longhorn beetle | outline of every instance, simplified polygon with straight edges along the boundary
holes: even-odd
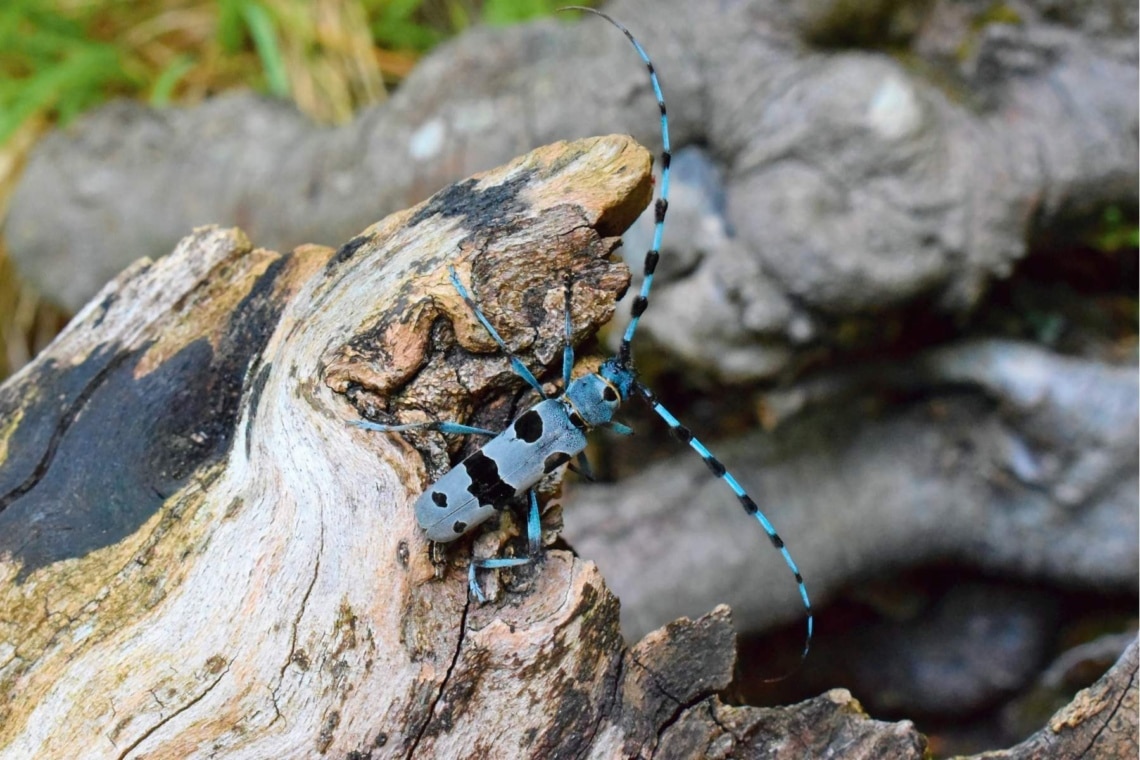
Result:
[[[650,82],[659,107],[662,141],[660,195],[655,204],[655,228],[652,247],[646,254],[641,290],[632,303],[631,318],[615,356],[602,363],[597,372],[571,380],[574,353],[571,345],[570,282],[565,283],[566,307],[561,396],[548,396],[532,372],[513,354],[473,300],[453,268],[449,268],[451,283],[481,324],[508,357],[514,371],[544,398],[499,433],[458,423],[437,421],[392,426],[359,419],[354,424],[361,428],[388,433],[417,429],[435,430],[445,434],[491,435],[492,439],[432,484],[415,502],[416,519],[432,542],[450,542],[471,531],[516,497],[526,494],[529,502],[527,526],[529,556],[472,560],[469,565],[469,588],[480,603],[486,600],[476,578],[476,570],[524,565],[535,560],[541,551],[541,524],[535,486],[546,475],[576,457],[583,469],[587,469],[584,453],[587,431],[604,426],[626,435],[633,431],[612,418],[620,405],[634,396],[640,397],[666,422],[674,436],[697,452],[715,476],[723,480],[735,494],[746,513],[757,520],[793,574],[805,609],[806,637],[800,660],[807,656],[813,635],[813,614],[804,581],[788,549],[766,516],[724,465],[637,380],[632,358],[631,343],[647,304],[661,245],[668,202],[671,154],[665,102],[655,69],[646,52],[628,29],[605,13],[590,8],[571,6],[559,10],[580,10],[600,16],[625,34],[648,69]]]

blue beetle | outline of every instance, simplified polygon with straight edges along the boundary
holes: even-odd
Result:
[[[650,81],[659,106],[663,147],[660,197],[655,202],[655,228],[652,246],[645,256],[643,286],[631,305],[631,318],[615,356],[605,361],[597,371],[570,381],[574,358],[570,338],[570,283],[566,283],[566,310],[562,394],[549,398],[538,380],[508,348],[468,293],[454,269],[450,269],[451,283],[489,334],[510,359],[514,371],[544,398],[519,416],[502,433],[453,422],[433,421],[390,426],[360,419],[354,423],[360,427],[387,433],[416,429],[436,430],[448,434],[478,434],[493,438],[432,484],[415,502],[416,520],[431,541],[450,542],[471,531],[513,500],[526,494],[529,502],[527,525],[529,556],[472,560],[469,566],[469,589],[481,602],[486,600],[476,578],[476,570],[523,565],[535,561],[541,550],[541,524],[535,486],[547,475],[576,457],[583,465],[588,431],[603,426],[622,433],[632,432],[613,417],[622,404],[634,396],[640,397],[666,422],[674,436],[698,453],[715,477],[722,479],[734,493],[746,513],[758,521],[794,576],[805,610],[807,634],[800,660],[807,657],[813,634],[813,612],[803,578],[787,547],[763,512],[721,462],[637,380],[630,345],[646,307],[658,260],[668,203],[671,152],[665,102],[654,66],[641,45],[623,25],[599,10],[574,5],[560,10],[580,10],[600,16],[624,32],[648,69]]]

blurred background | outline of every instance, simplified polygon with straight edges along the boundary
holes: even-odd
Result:
[[[4,216],[30,150],[48,131],[67,126],[87,111],[118,98],[128,98],[156,109],[192,105],[229,90],[254,91],[290,104],[316,125],[346,124],[362,108],[384,101],[427,51],[475,24],[505,25],[551,14],[560,4],[551,0],[394,0],[353,1],[251,0],[123,2],[93,0],[12,0],[0,8],[0,209]],[[62,285],[36,287],[16,269],[0,239],[0,377],[14,373],[49,342],[76,309],[118,268],[99,271],[74,298],[61,295]],[[134,255],[162,255],[156,250]]]
[[[777,526],[800,565],[817,609],[816,650],[792,679],[764,684],[796,663],[803,628],[795,583],[756,525],[742,518],[730,494],[642,408],[628,410],[634,440],[599,437],[590,454],[599,482],[567,485],[564,538],[583,556],[597,561],[621,600],[627,638],[728,601],[742,635],[740,675],[730,697],[751,704],[780,704],[846,686],[877,719],[914,719],[939,755],[1009,746],[1037,730],[1079,689],[1097,679],[1136,635],[1138,586],[1137,383],[1137,9],[1129,3],[924,1],[695,3],[629,0],[604,6],[636,33],[661,72],[674,135],[674,189],[658,284],[635,349],[644,382],[728,464]],[[256,245],[285,249],[308,241],[336,246],[371,223],[454,181],[556,139],[625,131],[659,151],[656,110],[641,66],[623,38],[594,19],[550,18],[558,3],[541,0],[154,0],[140,3],[12,0],[0,8],[0,377],[17,372],[123,267],[141,256],[160,257],[197,224],[241,225]],[[652,223],[644,217],[627,235],[625,250],[635,273],[649,244]],[[597,350],[612,350],[614,329]]]

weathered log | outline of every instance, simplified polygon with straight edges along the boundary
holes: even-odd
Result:
[[[676,251],[702,262],[679,269],[672,293],[663,288],[645,322],[647,332],[699,366],[736,379],[770,378],[800,361],[806,338],[828,338],[842,319],[870,310],[881,319],[893,317],[885,306],[940,306],[959,316],[972,312],[989,281],[1004,279],[1026,247],[1027,225],[1070,227],[1070,213],[1113,203],[1135,209],[1137,179],[1136,12],[1126,4],[1104,0],[1058,10],[1055,3],[1027,2],[1006,14],[989,13],[987,5],[849,3],[831,0],[792,4],[771,0],[708,4],[671,0],[616,0],[605,7],[637,32],[664,78],[676,151],[700,145],[724,172],[723,215],[733,234],[693,251],[682,225],[672,223],[661,264],[675,263]],[[38,145],[14,194],[5,234],[23,275],[52,298],[75,308],[127,260],[164,253],[191,225],[222,221],[241,225],[265,245],[337,244],[380,215],[420,201],[429,191],[554,139],[626,130],[653,147],[659,139],[649,91],[624,39],[590,24],[543,22],[512,28],[476,26],[423,60],[391,99],[337,130],[315,125],[283,104],[247,94],[228,94],[188,109],[151,109],[128,100],[105,107]]]
[[[518,574],[485,606],[469,601],[464,570],[472,552],[492,552],[511,540],[510,520],[473,543],[462,540],[436,565],[408,504],[454,455],[440,435],[383,436],[353,428],[349,420],[386,411],[406,420],[427,414],[500,425],[527,401],[520,384],[446,280],[448,263],[459,269],[508,343],[540,373],[561,356],[563,277],[574,282],[574,338],[579,341],[608,320],[629,273],[610,257],[618,235],[650,198],[649,154],[626,138],[610,137],[549,146],[376,224],[338,250],[306,246],[286,255],[253,248],[239,230],[200,229],[160,262],[138,264],[104,289],[45,353],[0,389],[0,757],[561,757],[922,757],[926,742],[910,723],[873,722],[841,688],[790,708],[732,707],[717,696],[733,678],[734,636],[727,608],[671,624],[627,648],[618,625],[618,604],[593,564],[553,548],[539,567]],[[1110,681],[1104,699],[1134,686],[1135,648],[1130,679]]]
[[[189,757],[223,752],[236,757],[305,757],[317,754],[457,756],[480,747],[501,756],[529,754],[533,748],[588,748],[614,712],[623,651],[615,600],[592,565],[552,551],[530,590],[485,607],[469,604],[463,570],[443,567],[441,582],[408,505],[448,463],[442,439],[420,438],[426,458],[402,438],[366,432],[347,424],[371,404],[394,410],[414,405],[443,417],[506,416],[519,384],[447,280],[447,263],[460,270],[507,341],[534,367],[560,356],[564,274],[574,279],[574,335],[580,339],[609,319],[629,272],[610,257],[619,235],[650,199],[650,154],[627,138],[610,137],[552,146],[441,192],[425,203],[374,225],[337,251],[309,246],[285,255],[253,248],[237,230],[199,229],[169,257],[136,265],[104,290],[37,361],[3,386],[3,462],[0,471],[0,754],[4,757]],[[466,564],[469,545],[450,551],[452,562]]]
[[[462,541],[437,568],[407,505],[449,462],[440,436],[400,437],[371,434],[347,424],[361,411],[409,409],[483,420],[509,417],[519,383],[446,279],[447,263],[463,272],[508,343],[540,367],[560,356],[564,274],[574,282],[574,336],[580,339],[608,320],[629,273],[610,256],[620,234],[650,198],[649,154],[626,137],[555,145],[443,192],[372,227],[337,251],[310,246],[285,255],[253,248],[239,230],[201,229],[160,262],[138,264],[105,289],[39,359],[3,387],[4,437],[1,483],[0,757],[94,757],[525,756],[703,755],[741,743],[725,726],[747,722],[743,736],[766,745],[791,715],[764,720],[721,704],[714,694],[731,681],[734,635],[725,608],[696,623],[682,621],[627,650],[618,626],[618,603],[592,564],[555,550],[521,584],[484,607],[470,602],[463,570],[472,549]],[[879,725],[841,711],[838,718],[878,741]],[[906,727],[891,732],[916,749],[923,739]]]
[[[1069,705],[1058,711],[1045,727],[1021,743],[1007,750],[983,753],[976,756],[977,760],[1035,760],[1039,758],[1066,760],[1081,758],[1135,758],[1140,750],[1137,715],[1140,704],[1140,691],[1137,684],[1138,666],[1138,645],[1135,639],[1121,655],[1115,665],[1093,685],[1077,694]]]
[[[726,406],[708,402],[755,392],[746,386],[706,386],[689,374],[682,385],[701,394],[671,393],[667,377],[651,383],[747,485],[790,543],[817,606],[867,593],[864,579],[951,560],[1009,583],[1046,581],[1057,596],[1077,589],[1135,596],[1137,584],[1136,376],[1131,319],[1113,335],[1114,317],[1052,343],[1053,328],[1105,307],[1104,293],[1049,300],[1019,316],[1051,328],[997,333],[1017,339],[990,345],[995,285],[1023,290],[1027,260],[1116,204],[1131,219],[1136,208],[1136,9],[1111,0],[1074,4],[1027,2],[997,14],[986,4],[783,3],[766,0],[713,4],[665,0],[614,0],[606,8],[631,25],[655,58],[668,96],[674,152],[669,230],[637,350],[650,360],[649,340],[704,375],[739,381],[793,380],[776,392]],[[550,20],[508,29],[476,28],[425,59],[390,102],[337,129],[315,126],[279,103],[231,94],[194,108],[154,111],[136,103],[114,104],[44,141],[31,158],[6,226],[7,240],[26,273],[67,303],[87,299],[91,262],[164,253],[191,225],[213,220],[242,225],[262,245],[342,241],[383,213],[409,205],[443,184],[554,138],[628,129],[651,145],[660,139],[644,74],[620,35]],[[597,563],[622,600],[623,634],[633,638],[681,614],[696,616],[727,601],[741,629],[759,630],[800,616],[800,602],[779,561],[742,524],[733,500],[688,451],[674,449],[677,458],[617,484],[579,490],[566,538]],[[775,408],[809,408],[779,427],[726,442]],[[623,450],[645,462],[663,427],[653,418]],[[1126,273],[1134,255],[1059,257]],[[504,399],[489,394],[462,409],[502,420]],[[831,674],[823,683],[843,683],[878,710],[872,686]],[[416,439],[437,469],[444,459],[438,441]],[[914,375],[901,398],[881,378]],[[867,657],[860,672],[895,673]],[[627,249],[639,260],[646,245],[626,236]],[[878,357],[874,365],[851,365],[855,356]],[[1041,624],[1030,639],[1055,633]],[[349,387],[365,410],[370,399]]]
[[[764,507],[791,546],[817,603],[825,603],[854,578],[885,577],[903,567],[950,559],[1012,578],[1027,578],[1135,595],[1138,562],[1137,529],[1138,383],[1135,368],[1064,356],[1029,343],[994,339],[963,342],[905,360],[853,366],[763,397],[771,417],[792,417],[792,424],[710,445]],[[784,579],[779,558],[758,550],[756,537],[741,529],[733,499],[695,457],[680,453],[616,483],[575,486],[567,538],[580,552],[598,562],[612,588],[623,600],[623,630],[635,637],[678,616],[701,614],[711,598],[731,605],[742,629],[756,630],[797,619],[802,610],[793,585]],[[887,405],[867,413],[875,389],[896,389],[920,401]]]
[[[562,354],[562,273],[572,273],[576,338],[608,321],[629,273],[609,256],[620,232],[650,198],[649,154],[626,138],[604,138],[548,147],[377,224],[337,251],[311,246],[285,255],[254,249],[239,230],[201,229],[160,262],[138,264],[106,288],[40,358],[2,388],[5,415],[0,522],[0,705],[0,758],[144,757],[442,757],[701,757],[769,745],[795,713],[763,717],[723,705],[714,694],[732,679],[735,640],[725,607],[696,622],[680,621],[627,650],[618,627],[618,603],[592,564],[555,549],[520,588],[485,606],[471,604],[463,571],[471,546],[454,549],[447,566],[435,567],[407,504],[448,461],[441,441],[421,435],[424,456],[399,438],[368,433],[348,424],[363,409],[421,406],[444,415],[506,415],[518,383],[446,279],[447,262],[464,272],[504,336],[523,357],[543,365]],[[815,705],[870,743],[901,742],[918,758],[923,739],[910,727],[883,727],[846,708],[851,698],[838,693]]]

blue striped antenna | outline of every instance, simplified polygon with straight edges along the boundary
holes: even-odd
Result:
[[[634,379],[631,343],[642,315],[648,306],[648,299],[660,253],[668,202],[671,156],[666,104],[654,65],[643,47],[625,26],[602,11],[582,6],[569,6],[557,10],[577,10],[600,16],[624,33],[646,66],[659,109],[663,148],[661,156],[662,174],[660,195],[655,204],[655,228],[652,246],[646,255],[641,290],[631,305],[631,319],[623,336],[616,359],[619,375],[627,374],[633,388],[665,422],[678,440],[690,446],[703,460],[713,474],[725,482],[736,496],[746,514],[757,520],[773,545],[780,553],[796,582],[805,612],[806,624],[806,635],[800,663],[807,657],[813,637],[814,619],[812,607],[802,575],[790,552],[770,521],[735,478],[707,448],[659,402],[654,393]],[[769,680],[781,680],[785,675]]]
[[[617,355],[605,361],[596,372],[570,379],[574,358],[570,312],[572,281],[566,280],[562,392],[548,396],[536,377],[509,348],[482,311],[454,268],[448,268],[452,286],[510,361],[512,369],[543,398],[499,433],[457,422],[440,420],[390,424],[357,419],[357,427],[384,433],[398,433],[416,429],[435,430],[448,435],[485,435],[493,438],[438,479],[421,494],[415,504],[417,522],[431,541],[446,542],[458,539],[525,494],[528,503],[527,532],[528,556],[472,559],[467,574],[471,594],[481,601],[486,600],[477,580],[477,570],[492,570],[527,565],[541,557],[541,517],[535,487],[547,475],[576,458],[580,472],[590,472],[584,456],[588,431],[602,426],[626,435],[633,431],[613,418],[622,403],[637,394],[665,421],[673,435],[699,454],[714,476],[726,482],[747,514],[757,520],[795,578],[805,611],[807,632],[800,662],[808,655],[813,635],[813,612],[803,578],[787,547],[763,512],[721,462],[636,379],[631,344],[641,317],[646,309],[659,256],[668,204],[671,155],[665,100],[652,61],[628,29],[603,12],[575,5],[559,10],[578,10],[600,16],[625,34],[646,66],[659,109],[663,148],[660,194],[655,204],[655,228],[652,246],[646,254],[642,287],[631,306],[631,320],[623,336]]]
[[[631,319],[622,338],[618,355],[623,364],[632,365],[631,345],[641,317],[648,306],[648,297],[652,287],[654,274],[659,258],[667,210],[670,184],[671,149],[666,106],[659,80],[654,65],[643,47],[626,27],[602,11],[582,6],[566,6],[557,11],[575,10],[591,13],[604,19],[620,30],[632,44],[647,69],[660,114],[660,123],[663,146],[661,156],[661,192],[655,203],[655,228],[652,246],[647,252],[644,264],[643,280],[640,292],[631,304]]]
[[[801,572],[785,544],[770,521],[735,478],[709,450],[657,400],[652,391],[639,383],[635,386],[639,394],[669,426],[672,433],[679,441],[688,445],[700,456],[714,476],[723,480],[735,494],[746,514],[758,521],[767,535],[773,547],[779,551],[796,581],[806,616],[806,636],[800,659],[801,664],[809,653],[813,636],[814,618],[812,607]],[[771,681],[783,680],[784,676],[764,680]]]

